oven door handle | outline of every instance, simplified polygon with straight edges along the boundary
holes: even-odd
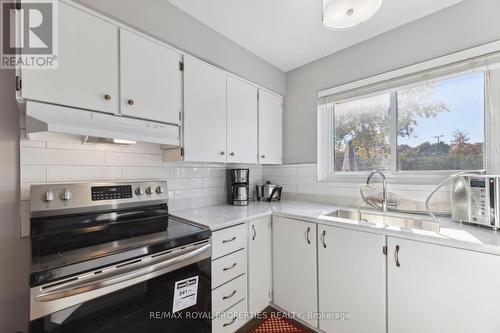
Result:
[[[131,285],[145,281],[198,261],[210,257],[210,252],[203,258],[196,258],[212,248],[210,243],[209,243],[195,249],[166,260],[135,270],[130,271],[126,273],[118,274],[105,278],[90,282],[73,281],[57,286],[46,288],[47,291],[35,296],[35,300],[39,302],[48,302],[86,293],[122,283],[124,284],[121,289]]]

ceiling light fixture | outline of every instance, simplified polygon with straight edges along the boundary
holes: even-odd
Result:
[[[323,18],[322,20],[324,25],[334,30],[346,30],[354,28],[366,21],[376,14],[382,5],[382,0],[323,0]]]

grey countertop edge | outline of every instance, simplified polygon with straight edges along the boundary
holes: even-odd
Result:
[[[490,230],[468,225],[464,226],[455,221],[457,229],[472,230],[471,228],[477,228],[476,232],[485,233],[492,233],[491,237],[498,237],[499,241],[499,245],[480,243],[450,238],[442,234],[411,229],[390,230],[395,227],[383,226],[385,227],[362,224],[356,221],[346,220],[337,218],[323,219],[295,213],[276,211],[274,207],[270,205],[266,211],[253,213],[247,216],[228,220],[223,218],[220,223],[210,224],[204,224],[199,215],[196,220],[189,216],[190,212],[195,210],[186,210],[172,212],[172,215],[204,225],[208,226],[213,232],[247,222],[256,219],[268,216],[276,216],[314,223],[364,232],[379,234],[386,236],[410,240],[414,240],[431,244],[439,245],[496,255],[500,255],[500,233]],[[315,203],[297,202],[300,205],[309,204],[317,207],[323,207],[331,212],[346,207],[323,205]],[[228,205],[213,206],[198,208],[196,210],[211,209],[228,209]]]

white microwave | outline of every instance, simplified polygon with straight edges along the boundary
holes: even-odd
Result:
[[[500,176],[482,175],[464,175],[456,178],[452,183],[451,196],[451,212],[452,218],[462,222],[475,224],[490,227],[496,229],[500,229],[500,216],[499,203],[500,197],[499,193],[500,181]]]

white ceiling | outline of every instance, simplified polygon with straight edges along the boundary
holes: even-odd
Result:
[[[373,37],[377,35],[462,1],[463,0],[384,0],[380,11],[371,19],[357,28],[352,30],[342,32],[329,30],[322,25],[321,18],[322,0],[167,0],[171,3],[195,18],[236,43],[284,71],[290,70]]]

